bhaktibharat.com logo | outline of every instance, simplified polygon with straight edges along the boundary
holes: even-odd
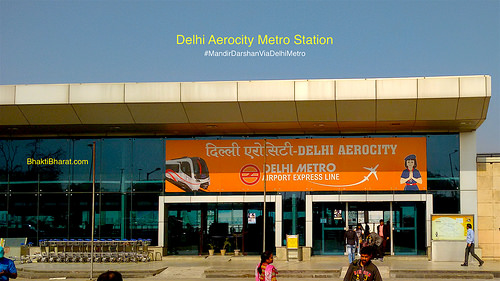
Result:
[[[62,159],[48,158],[38,159],[28,158],[26,159],[27,165],[88,165],[90,161],[86,160]]]

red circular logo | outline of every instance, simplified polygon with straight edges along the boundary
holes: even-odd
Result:
[[[260,172],[259,168],[255,165],[251,164],[246,164],[248,165],[243,166],[240,171],[240,178],[243,183],[247,185],[253,185],[257,183],[259,181],[260,177]]]

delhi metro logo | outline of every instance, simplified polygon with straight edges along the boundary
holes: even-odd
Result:
[[[258,167],[256,165],[252,164],[248,164],[244,166],[243,166],[240,171],[240,179],[244,184],[249,185],[254,185],[259,181],[260,177],[260,171]]]

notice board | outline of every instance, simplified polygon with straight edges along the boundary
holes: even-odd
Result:
[[[450,240],[457,241],[466,240],[467,234],[467,224],[474,225],[473,221],[474,215],[456,214],[440,214],[438,215],[432,215],[432,240]]]

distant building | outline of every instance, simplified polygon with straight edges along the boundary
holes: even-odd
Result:
[[[500,153],[493,154],[477,154],[478,206],[478,217],[477,230],[479,238],[479,246],[482,250],[482,256],[486,258],[500,258],[500,172]]]

